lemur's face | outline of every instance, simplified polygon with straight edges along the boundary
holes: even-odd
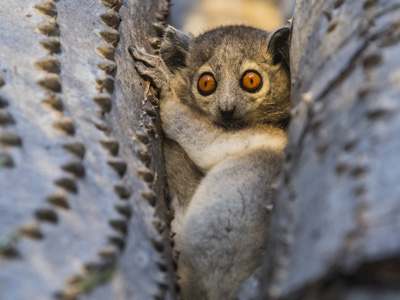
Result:
[[[195,108],[217,125],[226,128],[237,128],[256,123],[271,123],[282,124],[287,122],[290,103],[290,83],[287,62],[277,54],[277,50],[270,47],[271,43],[270,34],[264,31],[250,27],[238,26],[221,27],[206,33],[190,41],[186,52],[179,54],[185,57],[182,65],[172,71],[175,76],[173,85],[181,101]],[[161,53],[163,57],[163,47]]]

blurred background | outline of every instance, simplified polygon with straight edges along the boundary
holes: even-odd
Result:
[[[220,25],[233,24],[244,24],[249,25],[270,31],[284,25],[287,19],[290,19],[293,13],[295,0],[171,0],[171,7],[169,23],[173,26],[185,32],[197,35],[209,29],[215,28]]]

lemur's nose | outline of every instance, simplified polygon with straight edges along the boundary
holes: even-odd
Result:
[[[229,121],[233,119],[236,107],[235,104],[233,107],[225,108],[218,107],[221,114],[222,119],[225,121]]]

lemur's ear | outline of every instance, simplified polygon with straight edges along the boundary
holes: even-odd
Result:
[[[290,30],[287,26],[279,29],[272,33],[270,38],[267,51],[271,54],[273,64],[284,63],[288,68],[290,64],[290,57],[289,53],[290,45]]]
[[[184,68],[186,65],[186,59],[189,49],[190,37],[186,35],[182,32],[178,30],[171,26],[168,26],[165,31],[164,34],[160,49],[160,54],[166,65],[173,74],[174,72],[180,68]]]

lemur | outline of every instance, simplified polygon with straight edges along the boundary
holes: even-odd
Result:
[[[170,26],[166,29],[160,51],[160,56],[150,55],[132,45],[129,50],[134,60],[136,69],[141,76],[149,80],[159,92],[161,121],[165,139],[163,143],[167,176],[175,216],[170,228],[175,234],[175,247],[179,254],[177,274],[180,278],[181,294],[185,300],[211,300],[232,299],[238,287],[259,265],[267,243],[268,233],[269,207],[273,198],[273,191],[270,187],[275,181],[282,165],[286,143],[286,130],[289,120],[290,98],[289,45],[290,28],[281,28],[271,33],[248,26],[235,25],[218,27],[196,37],[188,36]]]

